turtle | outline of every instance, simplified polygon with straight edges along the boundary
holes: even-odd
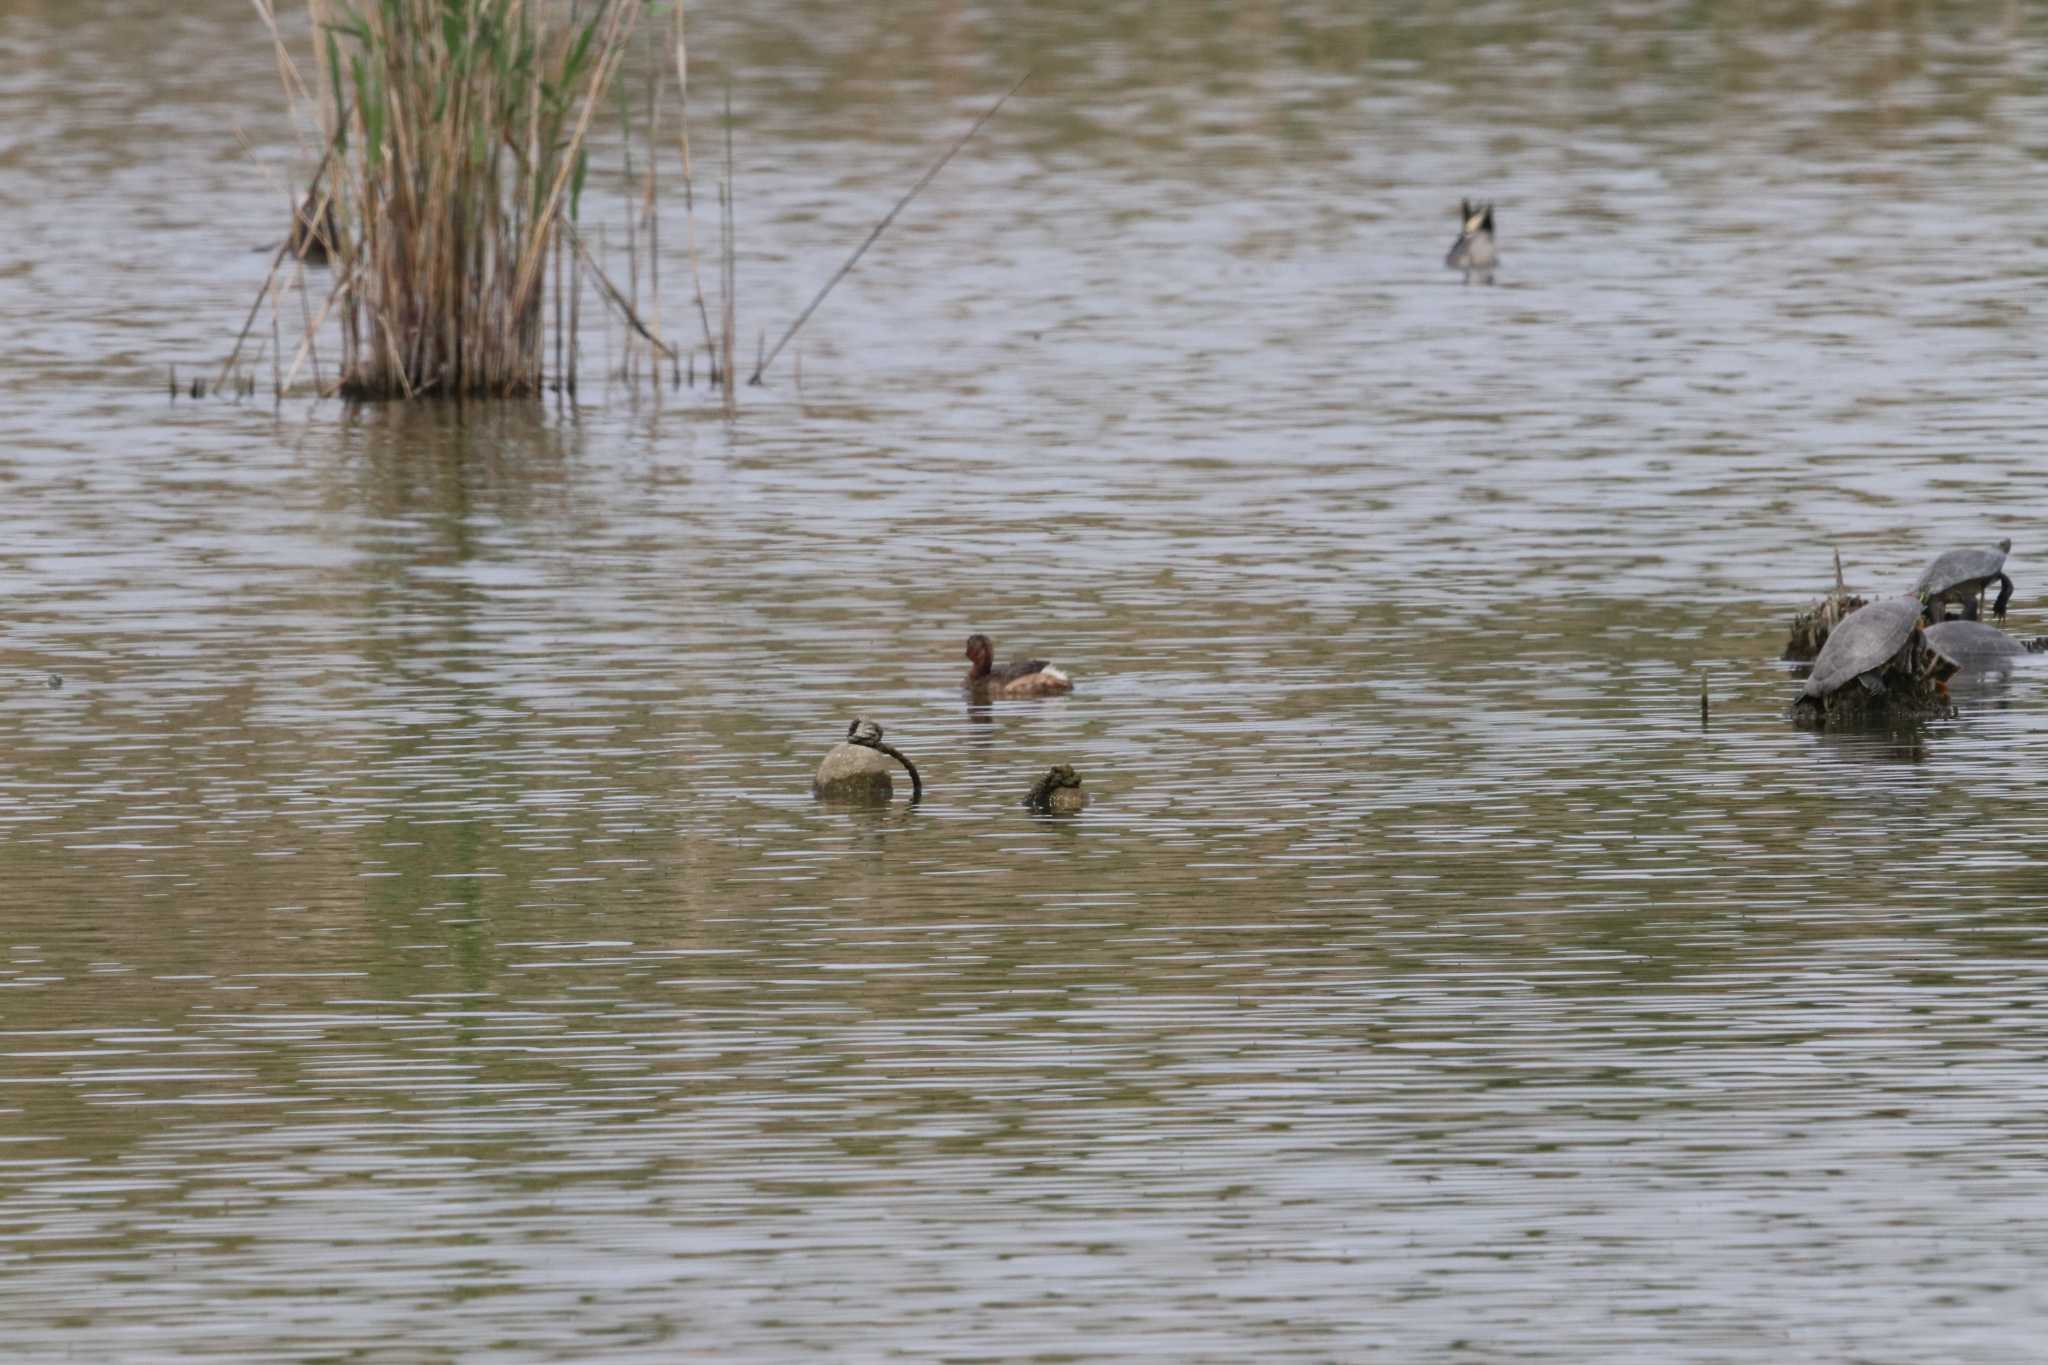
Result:
[[[1926,628],[1924,632],[1927,642],[1940,652],[1958,661],[1966,669],[1998,668],[2000,660],[2022,655],[2028,652],[2022,642],[1989,625],[1964,619],[1951,619]]]
[[[2011,544],[2010,538],[2000,540],[1994,549],[1966,548],[1947,551],[1937,556],[1914,584],[1913,591],[1926,599],[1925,615],[1929,623],[1938,623],[1944,603],[1953,601],[1962,604],[1964,619],[1975,621],[1979,618],[1981,593],[1995,580],[2001,587],[1992,609],[1993,617],[2003,621],[2014,585],[2002,571]]]
[[[1495,240],[1493,204],[1476,205],[1468,200],[1461,200],[1460,213],[1461,232],[1445,258],[1445,266],[1464,271],[1464,282],[1469,284],[1476,273],[1484,283],[1494,284],[1494,271],[1498,258]]]
[[[1925,602],[1915,594],[1875,602],[1845,616],[1830,634],[1814,664],[1797,705],[1827,709],[1827,698],[1854,681],[1874,697],[1887,692],[1883,674],[1896,663],[1907,669],[1909,676],[1926,676],[1938,683],[1956,671],[1956,660],[1936,649],[1926,649],[1933,658],[1923,661],[1914,645],[1925,646],[1925,638],[1919,627]]]
[[[1081,790],[1081,778],[1069,764],[1059,764],[1053,766],[1035,783],[1023,803],[1028,810],[1038,814],[1062,815],[1078,813],[1088,804],[1087,794]]]

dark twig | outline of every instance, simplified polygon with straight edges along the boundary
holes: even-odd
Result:
[[[842,278],[852,270],[859,260],[901,212],[1030,77],[1034,71],[1028,70],[962,135],[948,149],[897,202],[839,268],[768,353],[749,380],[751,386],[760,386],[765,371]]]
[[[922,793],[921,777],[913,763],[899,750],[882,739],[882,727],[872,722],[858,719],[850,724],[847,739],[848,743],[877,750],[894,758],[905,768],[911,779],[913,787],[910,803],[915,804],[921,799]]]

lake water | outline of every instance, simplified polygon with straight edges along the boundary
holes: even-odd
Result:
[[[2048,1317],[2048,702],[2036,669],[1960,690],[1958,716],[1909,733],[1814,736],[1789,725],[1784,623],[1845,569],[1853,589],[1901,591],[1937,550],[2013,537],[2014,631],[2046,632],[2040,543],[2047,14],[2016,4],[1580,8],[1514,0],[1372,17],[1351,7],[757,5],[691,19],[699,174],[719,164],[714,102],[733,92],[742,349],[781,330],[900,191],[1024,66],[1034,77],[879,243],[729,422],[710,393],[603,382],[620,330],[590,321],[579,403],[371,409],[260,397],[170,401],[167,380],[217,367],[261,282],[294,163],[268,42],[247,5],[93,2],[0,14],[0,527],[0,1298],[13,1359],[476,1361],[864,1358],[2015,1361],[2037,1354]],[[925,803],[852,811],[813,803],[809,774],[855,714],[876,717],[925,772]],[[969,630],[1067,667],[1071,698],[970,708],[956,686]],[[1500,283],[1466,287],[1442,264],[1464,195],[1498,203]],[[1095,805],[1065,822],[1017,805],[1053,761],[1080,769]],[[664,316],[685,317],[679,207],[664,223]]]

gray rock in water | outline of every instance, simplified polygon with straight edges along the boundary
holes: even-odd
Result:
[[[893,775],[897,765],[891,758],[871,747],[843,742],[831,748],[821,763],[814,778],[813,793],[817,798],[864,802],[887,802],[894,796]]]

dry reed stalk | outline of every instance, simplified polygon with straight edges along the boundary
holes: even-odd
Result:
[[[580,252],[572,257],[570,268],[570,313],[568,347],[568,391],[573,400],[577,388],[580,332],[580,302],[583,282],[582,257]]]
[[[283,263],[291,255],[291,238],[289,234],[275,250],[263,284],[246,315],[235,342],[215,379],[215,387],[220,387],[237,361],[242,347],[250,334],[265,298],[269,296],[272,282]],[[313,174],[313,182],[317,187],[324,177],[337,149],[336,144],[331,138]]]
[[[636,312],[640,299],[638,258],[638,224],[635,209],[635,172],[632,155],[631,116],[625,89],[622,84],[617,90],[621,130],[622,156],[621,199],[625,218],[628,297]],[[637,348],[631,331],[626,334],[620,369],[620,379],[630,387],[637,382]]]
[[[280,314],[282,306],[274,302],[272,309],[272,327],[273,333],[270,358],[273,377],[274,398],[281,403],[283,392],[281,365],[282,337]]]
[[[734,192],[733,137],[730,79],[725,85],[724,128],[725,157],[721,190],[722,308],[719,348],[722,399],[725,415],[730,419],[736,412],[735,359],[736,335],[736,235],[733,198]]]
[[[561,224],[556,224],[553,230],[554,240],[552,251],[554,264],[553,289],[555,371],[558,377],[556,391],[559,399],[561,392],[560,377],[563,371],[563,249]]]
[[[686,256],[690,267],[694,299],[707,349],[713,345],[713,336],[702,287],[699,253],[695,234],[693,169],[689,136],[687,60],[685,35],[684,6],[678,2],[674,12],[673,45],[674,65],[678,86],[678,143],[682,164],[684,184]],[[691,384],[694,388],[694,348],[691,353]]]
[[[648,156],[641,211],[648,235],[648,255],[651,325],[654,333],[662,335],[660,275],[660,230],[658,184],[661,106],[660,100],[665,76],[658,69],[648,77]],[[658,404],[661,393],[661,366],[658,354],[650,365],[650,390]],[[669,358],[673,365],[674,359],[672,352]]]

